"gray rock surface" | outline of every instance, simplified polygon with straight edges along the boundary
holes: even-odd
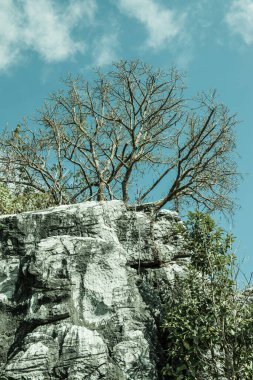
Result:
[[[160,371],[163,358],[161,331],[163,305],[167,303],[173,291],[173,280],[176,273],[182,273],[187,254],[183,248],[183,243],[175,228],[180,221],[176,213],[162,210],[155,219],[151,213],[127,209],[123,202],[119,201],[109,202],[89,202],[73,205],[56,207],[47,210],[0,217],[0,351],[1,379],[12,380],[45,380],[49,379],[90,380],[148,380],[163,379]]]

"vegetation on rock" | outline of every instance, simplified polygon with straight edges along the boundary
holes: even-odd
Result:
[[[5,184],[0,184],[0,214],[7,214],[18,213],[22,212],[29,211],[46,208],[54,204],[52,197],[47,193],[41,193],[30,188],[20,189],[21,188],[12,189]]]
[[[212,95],[203,94],[193,99],[187,99],[181,75],[174,69],[164,72],[138,61],[117,61],[110,72],[104,73],[97,71],[94,81],[90,83],[79,77],[68,76],[64,81],[65,88],[51,94],[33,122],[26,120],[12,131],[4,131],[1,136],[0,213],[6,214],[38,209],[50,206],[92,200],[103,200],[121,199],[126,203],[135,202],[136,209],[147,202],[157,210],[169,203],[178,209],[182,205],[197,205],[208,211],[232,212],[234,205],[230,195],[237,186],[238,173],[233,155],[235,144],[234,128],[237,124],[235,116]],[[173,299],[167,307],[164,328],[167,360],[163,370],[164,379],[173,380],[195,380],[210,379],[249,380],[253,378],[253,303],[237,288],[235,270],[236,258],[232,250],[233,237],[217,226],[207,213],[191,212],[185,227],[180,223],[178,233],[183,234],[187,243],[187,249],[191,251],[191,261],[182,277],[175,279]]]
[[[168,307],[164,328],[167,345],[167,362],[164,368],[165,379],[186,380],[218,379],[241,380],[249,380],[253,378],[253,303],[237,289],[235,274],[235,262],[236,258],[232,250],[233,237],[216,225],[209,215],[197,212],[190,213],[186,229],[181,231],[189,242],[192,253],[192,259],[184,278],[177,279],[175,283],[175,292],[172,303]]]

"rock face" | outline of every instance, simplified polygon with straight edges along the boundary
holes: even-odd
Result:
[[[173,279],[176,273],[182,273],[184,260],[183,243],[175,228],[177,223],[181,223],[176,213],[163,210],[155,218],[148,212],[128,210],[120,200],[109,202],[89,202],[76,205],[62,206],[42,211],[0,217],[0,351],[1,379],[44,380],[51,379],[88,380],[151,380],[162,379],[161,369],[163,358],[161,331],[163,305],[167,303],[173,291]]]

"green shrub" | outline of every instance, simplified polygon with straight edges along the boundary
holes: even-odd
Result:
[[[216,225],[209,215],[197,212],[189,214],[184,234],[192,251],[192,260],[183,278],[175,278],[175,292],[172,303],[168,308],[164,325],[166,340],[166,355],[167,359],[163,371],[165,379],[186,380],[220,379],[239,380],[251,380],[253,376],[253,305],[237,289],[233,273],[236,258],[231,248],[233,237]]]
[[[54,204],[53,200],[49,193],[43,193],[37,192],[33,190],[27,189],[19,189],[11,190],[8,186],[4,184],[0,184],[0,214],[8,214],[17,213],[39,209],[43,209],[48,207]]]

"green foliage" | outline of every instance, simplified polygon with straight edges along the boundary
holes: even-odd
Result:
[[[217,226],[209,214],[198,212],[188,212],[188,219],[186,223],[188,238],[187,240],[190,242],[190,248],[192,252],[192,265],[204,274],[208,274],[212,276],[225,275],[227,282],[229,275],[228,270],[234,266],[236,258],[231,249],[234,241],[233,235],[226,233],[221,227]]]
[[[167,342],[167,362],[164,368],[164,375],[166,379],[185,380],[219,379],[244,380],[249,380],[253,378],[253,305],[236,288],[236,283],[233,277],[233,270],[236,258],[231,249],[233,237],[225,233],[223,229],[217,226],[210,216],[202,213],[190,213],[186,224],[187,228],[183,233],[188,240],[192,254],[192,260],[184,278],[177,278],[175,282],[175,292],[172,303],[168,309],[164,326]]]
[[[29,190],[27,187],[25,190],[19,189],[11,190],[8,186],[4,184],[0,184],[0,214],[9,214],[46,208],[54,204],[51,196],[47,193],[40,193],[33,190]]]

